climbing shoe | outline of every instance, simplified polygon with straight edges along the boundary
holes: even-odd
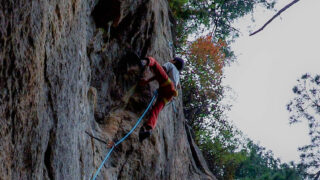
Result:
[[[151,136],[152,132],[152,128],[150,126],[144,125],[140,128],[139,135],[139,140],[141,144],[142,142],[142,141],[150,136]]]

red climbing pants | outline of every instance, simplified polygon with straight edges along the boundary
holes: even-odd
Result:
[[[150,116],[146,124],[153,128],[154,129],[156,125],[157,119],[160,112],[164,107],[166,103],[170,101],[173,97],[178,95],[177,91],[176,91],[173,83],[169,78],[167,74],[160,64],[153,58],[148,56],[149,62],[150,60],[149,65],[155,76],[155,79],[159,82],[158,97],[156,101],[156,102],[152,108]]]

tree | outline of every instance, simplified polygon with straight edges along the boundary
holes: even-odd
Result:
[[[295,124],[303,121],[307,122],[309,131],[309,135],[311,140],[311,144],[298,148],[301,153],[300,157],[302,161],[302,165],[308,169],[308,176],[317,180],[320,176],[320,114],[320,75],[316,75],[304,74],[301,78],[297,80],[298,84],[292,89],[295,96],[287,105],[287,109],[291,115],[289,120],[290,124]]]
[[[268,151],[263,147],[244,137],[240,131],[236,130],[236,128],[228,124],[228,127],[218,133],[220,135],[212,136],[211,130],[199,131],[197,137],[201,139],[198,143],[200,148],[202,151],[210,170],[214,173],[218,180],[229,180],[233,179],[244,180],[302,180],[302,174],[304,174],[304,168],[292,162],[289,164],[285,163],[281,163],[279,159],[275,159],[273,154],[270,150]]]
[[[189,34],[196,32],[194,31],[200,32],[206,30],[210,32],[214,39],[221,39],[225,41],[238,37],[239,34],[238,30],[233,27],[232,24],[235,20],[253,11],[254,7],[257,5],[261,5],[269,9],[273,9],[276,0],[207,0],[170,0],[169,2],[172,13],[176,20],[176,24],[177,42],[174,44],[178,47],[184,46],[187,38]],[[226,53],[227,56],[232,55],[230,49],[226,49],[230,51]]]
[[[221,85],[222,76],[223,72],[223,68],[226,63],[226,59],[223,50],[226,44],[222,41],[214,42],[211,36],[204,36],[189,44],[186,51],[183,54],[187,61],[187,65],[185,70],[182,75],[183,97],[184,109],[185,115],[189,123],[195,131],[202,129],[205,126],[216,126],[215,121],[222,120],[222,115],[225,108],[219,104],[223,97],[223,88]],[[205,123],[206,118],[212,119],[206,123]]]
[[[283,164],[273,158],[273,154],[269,151],[265,153],[263,148],[244,138],[241,132],[228,122],[224,114],[227,108],[221,104],[224,88],[221,84],[223,76],[223,68],[228,62],[223,50],[226,45],[222,40],[214,41],[212,36],[203,36],[188,45],[183,55],[187,60],[186,70],[182,73],[183,96],[184,110],[186,118],[194,131],[195,140],[199,147],[202,151],[210,169],[215,175],[219,179],[223,180],[239,178],[248,179],[283,179],[288,178],[293,180],[300,179],[300,174],[291,166]]]
[[[299,1],[300,0],[294,0],[288,4],[281,9],[271,18],[260,28],[254,32],[250,34],[250,36],[254,35],[261,31],[270,23],[277,17],[282,13],[292,6],[293,5]]]
[[[242,141],[238,138],[240,138],[239,133],[241,133],[228,124],[223,126],[220,130],[218,135],[213,136],[212,132],[210,129],[198,131],[197,137],[196,141],[197,141],[200,149],[201,149],[206,160],[209,168],[218,179],[225,180],[234,179],[235,174],[241,163],[245,160],[246,156],[242,151],[237,151],[241,145]]]
[[[213,36],[207,35],[199,38],[193,42],[188,44],[187,48],[182,54],[187,60],[187,65],[184,72],[183,72],[181,81],[183,88],[183,94],[184,112],[189,124],[193,129],[196,142],[199,146],[207,160],[210,168],[217,177],[221,177],[221,179],[228,177],[233,177],[235,170],[241,159],[241,154],[234,154],[234,149],[236,149],[238,141],[234,137],[233,127],[228,124],[224,119],[223,116],[225,109],[220,103],[223,97],[223,89],[221,82],[223,75],[223,68],[227,62],[223,49],[226,45],[222,40],[215,42],[212,37]]]
[[[258,146],[260,145],[253,143],[249,138],[245,147],[242,151],[245,155],[244,161],[240,165],[235,174],[236,179],[245,180],[249,180],[253,179],[260,180],[302,180],[302,175],[303,170],[292,162],[289,164],[281,163],[279,159],[275,159],[273,153],[269,150],[268,152],[264,147]]]

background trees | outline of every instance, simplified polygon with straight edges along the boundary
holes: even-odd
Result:
[[[253,10],[256,5],[260,5],[268,9],[272,9],[274,6],[276,0],[172,0],[169,1],[172,12],[176,20],[176,24],[177,42],[175,43],[176,47],[180,48],[185,45],[188,35],[197,31],[197,33],[201,32],[205,30],[209,32],[212,37],[216,40],[220,39],[226,41],[231,40],[236,37],[238,37],[239,33],[232,25],[235,20],[253,11]],[[229,48],[227,49],[230,50],[226,54],[228,57],[233,55]]]
[[[199,38],[193,42],[188,44],[185,52],[182,53],[187,60],[186,68],[182,75],[182,79],[181,82],[183,87],[183,99],[185,115],[189,123],[193,128],[194,130],[198,130],[202,129],[206,126],[214,126],[215,121],[205,121],[206,118],[211,117],[211,119],[222,120],[222,116],[225,109],[220,103],[223,97],[223,88],[221,85],[222,76],[223,72],[223,68],[227,60],[223,51],[223,49],[226,45],[223,41],[215,42],[213,41],[212,36],[208,35]]]
[[[239,167],[237,168],[235,176],[237,179],[244,180],[258,179],[261,180],[298,180],[302,179],[302,172],[304,172],[304,169],[297,165],[292,162],[289,164],[281,163],[279,159],[274,159],[272,151],[266,151],[266,149],[254,143],[248,139],[246,144],[246,148],[243,149],[242,152],[245,156],[244,161],[241,162]]]
[[[224,180],[233,179],[252,179],[285,180],[290,179],[295,180],[302,179],[303,168],[292,163],[291,164],[281,163],[280,160],[274,158],[272,152],[254,143],[249,139],[245,138],[240,131],[229,122],[225,116],[228,106],[221,103],[225,89],[221,84],[223,77],[223,67],[229,62],[224,53],[223,48],[227,45],[222,41],[214,42],[211,35],[200,37],[193,42],[187,44],[186,49],[182,54],[187,60],[187,65],[182,77],[184,111],[188,123],[193,129],[196,142],[202,151],[210,169],[218,179]]]
[[[181,80],[182,85],[184,110],[187,121],[193,130],[193,135],[204,155],[210,168],[218,179],[224,180],[233,179],[284,179],[302,179],[301,174],[304,168],[298,167],[293,163],[289,164],[282,164],[279,160],[274,158],[272,153],[243,136],[241,132],[228,121],[225,114],[230,106],[222,103],[223,96],[227,88],[222,86],[221,82],[224,76],[223,71],[224,67],[235,59],[234,53],[230,50],[230,42],[240,34],[232,25],[233,21],[253,11],[255,5],[261,5],[268,9],[273,8],[275,1],[258,0],[172,0],[169,1],[172,13],[176,20],[175,28],[176,30],[176,41],[174,44],[178,54],[186,59],[186,67]],[[196,39],[188,43],[187,38],[191,33]]]
[[[315,75],[305,74],[300,77],[297,81],[297,85],[293,87],[293,92],[295,96],[287,105],[287,109],[290,113],[290,124],[294,124],[302,122],[307,122],[309,130],[309,135],[311,140],[309,145],[304,146],[298,149],[301,153],[300,157],[302,161],[303,166],[308,169],[308,176],[315,179],[319,179],[320,175],[320,112],[320,75]]]

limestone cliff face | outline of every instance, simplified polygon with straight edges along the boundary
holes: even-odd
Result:
[[[144,88],[136,86],[139,77],[138,73],[126,72],[134,63],[128,54],[130,50],[142,56],[154,56],[161,64],[173,57],[172,40],[172,30],[173,22],[170,22],[167,0],[105,0],[95,1],[73,0],[68,1],[46,0],[37,1],[11,0],[2,0],[0,4],[0,179],[90,179],[108,151],[105,145],[93,139],[84,132],[86,131],[107,141],[121,138],[131,129],[151,98],[153,90],[157,88],[156,82]],[[142,143],[138,142],[138,129],[125,141],[116,148],[98,176],[99,179],[215,179],[208,169],[185,124],[182,108],[181,97],[175,103],[177,114],[170,104],[160,113],[157,126],[150,138]]]

